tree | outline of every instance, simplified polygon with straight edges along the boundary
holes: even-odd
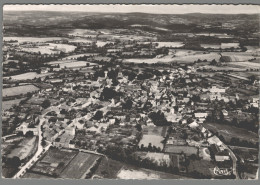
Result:
[[[151,151],[152,149],[152,144],[150,142],[148,146],[148,151]]]
[[[114,90],[111,88],[109,88],[105,87],[101,93],[100,98],[100,100],[107,101],[113,98],[118,95],[120,94],[118,93]]]
[[[249,78],[251,84],[253,84],[255,82],[256,78],[256,76],[255,75],[251,75]]]
[[[50,100],[46,99],[45,99],[42,104],[41,106],[45,109],[49,107],[51,104]]]
[[[151,120],[152,120],[155,125],[160,126],[168,126],[169,124],[169,123],[166,119],[164,113],[160,111],[156,112],[152,112],[148,115]]]
[[[124,105],[123,103],[123,107],[122,105],[123,109],[131,109],[133,104],[133,103],[129,98]]]
[[[15,167],[19,167],[21,165],[21,161],[19,157],[15,156],[14,157],[7,159],[7,164],[12,166]]]
[[[100,120],[103,116],[103,112],[99,110],[95,113],[95,114],[92,119],[96,120]]]
[[[46,141],[44,140],[42,140],[41,145],[44,146],[46,145]]]
[[[142,127],[141,124],[136,124],[136,126],[135,126],[138,131],[141,132],[142,131]]]
[[[190,156],[191,161],[192,160],[196,160],[197,159],[197,155],[193,154]]]
[[[34,134],[33,131],[27,131],[25,135],[27,137],[33,137]]]

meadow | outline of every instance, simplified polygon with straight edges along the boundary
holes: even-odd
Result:
[[[6,88],[2,90],[3,96],[3,97],[14,96],[20,95],[23,94],[25,95],[26,93],[38,91],[36,90],[40,89],[33,85],[25,85],[23,86],[19,86],[8,88]]]
[[[37,139],[35,135],[34,137],[28,138],[24,138],[11,152],[10,150],[10,154],[7,155],[8,158],[12,158],[12,157],[16,156],[20,158],[20,160],[22,160],[31,155],[35,152],[36,152],[37,148]]]
[[[31,80],[35,78],[39,78],[51,75],[52,74],[54,73],[50,73],[38,74],[35,72],[26,72],[28,73],[23,73],[18,75],[14,75],[9,77],[4,77],[4,79],[9,79],[11,77],[12,80]]]

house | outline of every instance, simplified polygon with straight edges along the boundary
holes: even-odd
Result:
[[[70,135],[75,136],[75,127],[69,127],[65,128],[65,133]]]
[[[222,110],[222,112],[224,116],[228,116],[228,112],[226,110]]]
[[[209,138],[207,139],[209,140],[207,140],[209,144],[212,144],[210,145],[214,144],[218,146],[221,146],[222,145],[222,141],[220,141],[220,140],[217,136],[213,136]]]
[[[221,93],[225,93],[226,88],[225,90],[225,88],[220,88],[216,86],[212,86],[211,90],[210,88],[210,93],[217,94]]]
[[[215,155],[215,160],[219,162],[219,161],[223,161],[230,160],[230,158],[228,150],[225,149],[225,150],[217,152]]]
[[[208,115],[208,113],[194,113],[195,118],[198,120],[198,123],[203,123]]]
[[[29,128],[29,122],[23,122],[20,126],[16,128],[16,132],[22,132],[24,136],[27,132],[32,131],[33,133],[33,135],[38,135],[38,127],[34,128]]]
[[[199,126],[199,124],[195,121],[193,121],[193,122],[189,124],[190,129],[191,128],[195,128]]]

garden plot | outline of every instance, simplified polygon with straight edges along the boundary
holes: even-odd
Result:
[[[68,150],[66,150],[54,148],[50,148],[48,151],[41,160],[37,162],[35,166],[31,169],[31,172],[39,173],[48,175],[49,176],[58,177],[65,168],[70,162],[77,154],[79,152]]]
[[[95,162],[97,160],[101,157],[99,156],[94,154],[79,152],[73,159],[66,167],[62,172],[60,176],[60,177],[65,178],[69,178],[76,179],[85,178],[84,175],[92,166]]]

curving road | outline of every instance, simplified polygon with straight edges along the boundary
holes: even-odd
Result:
[[[37,161],[40,156],[48,150],[51,145],[50,144],[43,148],[41,144],[42,140],[42,134],[41,127],[42,123],[46,120],[44,119],[40,119],[40,122],[38,126],[38,138],[39,136],[38,143],[38,147],[36,152],[32,158],[23,166],[21,168],[13,178],[20,178],[26,171],[26,169],[28,169]]]

